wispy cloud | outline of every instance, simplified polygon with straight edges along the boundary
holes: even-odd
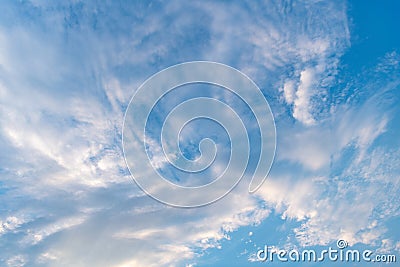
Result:
[[[387,235],[386,221],[398,216],[399,201],[397,196],[400,189],[398,179],[400,172],[399,165],[400,155],[394,147],[398,147],[397,140],[392,144],[387,144],[381,141],[382,136],[392,134],[387,130],[393,128],[395,122],[390,120],[399,111],[395,104],[399,97],[394,95],[399,85],[398,75],[391,71],[383,71],[378,67],[379,75],[398,82],[388,84],[381,80],[372,79],[366,82],[352,81],[352,87],[363,86],[366,97],[362,100],[357,100],[357,104],[344,103],[336,106],[330,116],[312,126],[296,125],[295,133],[281,140],[281,150],[278,154],[277,165],[285,164],[287,170],[278,167],[259,193],[266,202],[271,204],[285,217],[301,221],[301,226],[294,229],[295,237],[291,242],[298,243],[304,246],[327,244],[338,238],[343,238],[351,244],[362,243],[370,245],[381,246],[380,240]],[[366,71],[372,78],[376,69]],[[390,61],[383,59],[382,63]],[[389,94],[392,98],[386,98]]]
[[[138,3],[119,7],[113,3],[70,2],[65,4],[23,2],[2,4],[2,15],[0,19],[0,194],[0,237],[3,241],[0,263],[12,266],[144,266],[177,265],[188,260],[193,261],[207,249],[221,246],[221,240],[228,239],[231,232],[243,226],[260,224],[274,209],[285,217],[301,221],[302,226],[296,229],[296,241],[302,244],[323,244],[335,238],[341,230],[350,242],[371,242],[384,233],[384,226],[371,220],[371,213],[383,214],[381,206],[392,212],[399,207],[390,205],[389,198],[398,196],[399,186],[385,168],[399,166],[396,152],[386,153],[372,146],[386,130],[392,117],[374,106],[374,94],[357,109],[344,104],[335,106],[325,114],[329,119],[319,119],[319,109],[336,74],[340,56],[349,44],[349,37],[345,4],[333,2],[292,2],[245,3],[205,2],[187,3],[173,2]],[[247,194],[247,186],[242,184],[226,197],[213,205],[194,210],[169,208],[154,201],[137,188],[129,176],[123,160],[121,146],[121,130],[124,111],[133,92],[144,80],[157,71],[176,63],[198,59],[218,61],[233,65],[252,77],[271,101],[280,134],[277,162],[291,167],[278,169],[256,196]],[[337,175],[332,172],[332,164],[341,160],[350,146],[358,165],[348,165],[344,171]],[[347,183],[346,176],[358,178],[367,184],[363,187]],[[360,218],[358,225],[346,218],[355,214]],[[391,192],[382,193],[380,188],[391,185]],[[392,67],[399,63],[391,55]],[[302,177],[293,177],[291,170],[299,173]],[[259,202],[267,202],[269,208],[262,207]],[[370,195],[383,196],[369,201]],[[387,69],[387,61],[379,68]]]

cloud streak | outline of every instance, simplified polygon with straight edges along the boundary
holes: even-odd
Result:
[[[0,209],[0,263],[9,266],[177,266],[194,263],[207,249],[221,247],[221,241],[229,239],[230,234],[244,226],[258,225],[274,211],[286,218],[298,220],[302,226],[290,230],[297,235],[290,242],[305,245],[325,244],[335,238],[340,230],[349,242],[374,242],[385,233],[385,226],[372,220],[372,215],[396,216],[399,207],[387,200],[398,195],[399,185],[393,177],[391,166],[399,166],[397,153],[374,146],[390,127],[394,114],[384,112],[374,104],[381,95],[371,93],[382,84],[372,84],[368,95],[360,108],[353,108],[350,103],[329,103],[327,88],[333,85],[340,57],[350,44],[345,3],[301,1],[294,6],[292,1],[236,4],[217,2],[184,3],[172,1],[167,3],[157,2],[118,6],[114,3],[70,2],[63,4],[26,2],[2,4],[0,24],[0,198],[2,205]],[[122,157],[121,134],[123,115],[132,94],[143,81],[159,70],[180,62],[199,59],[217,61],[232,65],[249,75],[262,89],[272,106],[280,133],[277,161],[271,177],[256,195],[249,195],[244,182],[224,199],[212,205],[198,209],[176,209],[162,205],[147,196],[132,183]],[[396,55],[391,55],[379,68],[397,67]],[[353,163],[338,171],[334,167],[346,159],[347,152]],[[355,214],[360,218],[358,224],[347,218]],[[326,102],[330,109],[321,111]],[[389,194],[382,192],[390,186]],[[371,195],[380,196],[368,201]],[[361,182],[361,187],[351,181]]]

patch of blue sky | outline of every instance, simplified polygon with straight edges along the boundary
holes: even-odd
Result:
[[[397,30],[398,18],[396,11],[399,9],[400,5],[397,1],[387,1],[383,3],[373,2],[366,4],[355,1],[349,1],[348,6],[348,13],[353,22],[350,24],[351,36],[351,46],[349,52],[344,55],[342,60],[348,76],[359,75],[363,69],[372,67],[376,64],[378,59],[388,53],[395,51],[399,52],[400,42],[400,36],[396,34]]]
[[[290,230],[297,227],[302,223],[295,220],[282,219],[281,214],[273,213],[259,224],[242,227],[236,231],[228,234],[230,238],[222,241],[220,247],[211,249],[205,252],[203,256],[198,261],[199,266],[266,266],[279,266],[283,263],[269,262],[263,262],[251,261],[259,249],[263,249],[265,245],[272,247],[279,247],[281,248],[286,245],[288,236],[293,235]],[[259,228],[268,229],[268,231],[258,231],[261,229]]]
[[[178,87],[166,94],[155,104],[154,108],[150,114],[146,126],[146,135],[154,140],[153,148],[148,147],[148,152],[152,158],[158,158],[162,157],[161,136],[162,125],[170,111],[180,103],[195,97],[210,97],[221,101],[233,107],[242,120],[249,134],[249,140],[251,148],[251,152],[250,161],[247,168],[246,174],[250,175],[255,169],[260,151],[260,131],[258,123],[248,105],[234,93],[226,89],[210,84],[195,83]],[[218,153],[214,162],[211,166],[197,174],[204,177],[209,182],[219,176],[223,170],[220,170],[218,175],[213,174],[215,170],[214,166],[225,166],[230,156],[230,144],[229,137],[219,123],[203,118],[198,118],[183,127],[179,141],[180,147],[184,156],[193,160],[201,154],[198,148],[200,141],[205,138],[211,138],[217,146]],[[168,176],[173,175],[174,179],[189,175],[183,171],[178,170],[169,164],[163,167],[169,170],[160,169],[159,171]],[[187,184],[191,182],[186,179],[179,178],[180,182]],[[190,177],[197,176],[191,173]]]

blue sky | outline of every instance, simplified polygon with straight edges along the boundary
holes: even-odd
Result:
[[[400,7],[398,1],[308,1],[231,2],[227,1],[120,1],[67,1],[56,3],[52,1],[3,1],[0,7],[0,266],[280,266],[285,264],[254,261],[257,250],[267,245],[278,248],[319,249],[335,245],[338,239],[345,239],[352,248],[370,249],[377,253],[395,254],[400,261],[400,138],[400,51],[399,20],[396,12]],[[132,180],[124,160],[121,141],[124,113],[133,94],[144,81],[157,72],[176,64],[195,60],[209,60],[229,65],[245,73],[257,84],[268,101],[275,119],[277,134],[277,150],[269,178],[255,194],[247,194],[248,181],[244,179],[232,192],[218,202],[196,209],[174,208],[160,203],[147,196]],[[216,141],[220,153],[214,166],[199,177],[181,177],[159,157],[153,158],[170,180],[180,184],[201,184],[210,181],[210,175],[226,163],[229,152],[229,140],[221,127],[200,120],[183,131],[182,145],[185,156],[195,158],[199,153],[197,144],[201,138],[210,137]],[[153,134],[158,133],[164,113],[181,100],[198,95],[189,89],[167,96],[151,116]],[[209,87],[202,89],[200,95],[214,97],[232,104],[249,122],[253,118],[243,104],[223,90]],[[324,266],[342,266],[346,264],[326,262]],[[259,133],[251,127],[250,136],[256,138]],[[365,266],[365,263],[353,263],[348,266]],[[308,262],[296,266],[315,266]],[[257,141],[252,144],[257,155]],[[251,158],[250,169],[256,164]]]

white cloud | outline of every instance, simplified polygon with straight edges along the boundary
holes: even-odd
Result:
[[[283,90],[285,99],[288,104],[292,104],[294,102],[295,96],[295,82],[291,80],[289,80],[284,83]]]
[[[95,8],[89,4],[83,6],[81,15],[78,6],[60,6],[61,11],[36,5],[44,14],[26,30],[24,20],[16,18],[16,27],[0,27],[0,147],[4,148],[0,163],[7,168],[2,180],[13,190],[0,196],[9,210],[0,225],[0,234],[9,233],[7,242],[16,251],[22,251],[18,256],[2,254],[6,264],[65,266],[169,266],[194,259],[206,249],[220,246],[220,241],[229,238],[230,233],[243,226],[260,224],[270,213],[269,209],[260,207],[257,199],[247,193],[247,185],[236,189],[224,199],[212,205],[194,210],[169,208],[154,201],[138,189],[127,174],[120,145],[123,112],[134,89],[154,72],[177,62],[199,59],[209,59],[233,64],[261,83],[265,93],[278,94],[277,88],[269,89],[263,85],[276,84],[282,79],[285,101],[292,106],[292,116],[307,126],[299,125],[287,130],[296,134],[283,137],[278,160],[299,165],[305,172],[303,181],[287,174],[270,178],[258,195],[286,218],[294,218],[304,224],[295,231],[301,244],[320,244],[330,241],[340,230],[351,241],[371,241],[382,233],[380,225],[372,225],[368,217],[378,204],[390,205],[385,198],[364,202],[369,194],[378,194],[373,183],[365,189],[369,193],[351,203],[334,194],[333,199],[322,194],[324,189],[334,190],[347,187],[341,180],[331,185],[329,177],[318,172],[329,167],[332,155],[340,156],[340,152],[354,140],[365,152],[385,130],[388,120],[380,120],[380,113],[362,121],[356,110],[340,108],[331,125],[325,124],[314,117],[313,97],[318,97],[325,79],[335,73],[337,58],[348,43],[347,20],[343,4],[298,4],[299,9],[278,3],[267,5],[248,4],[247,9],[231,4],[232,10],[220,3],[196,3],[192,5],[172,2],[161,9],[168,13],[159,13],[148,4],[128,10],[133,18],[124,18],[116,8],[104,4]],[[367,154],[360,154],[360,161],[365,163],[363,173],[371,173],[371,169],[383,162],[367,162]],[[342,192],[350,194],[359,192],[355,185]],[[355,214],[361,219],[357,224],[346,218]],[[191,43],[188,47],[178,42],[183,39]],[[365,107],[362,111],[372,115],[373,111]],[[332,213],[343,219],[331,220]],[[281,69],[291,69],[281,77]],[[393,159],[392,154],[381,160]],[[360,122],[355,126],[351,123],[355,120]],[[23,221],[19,213],[26,214]],[[349,173],[357,173],[350,167]],[[74,14],[78,21],[73,24]],[[195,11],[192,16],[187,9]],[[32,248],[32,243],[41,245]]]
[[[345,103],[335,106],[334,110],[328,118],[311,127],[296,124],[292,135],[283,136],[280,141],[276,165],[285,165],[286,169],[278,168],[266,182],[264,187],[258,193],[268,204],[283,215],[301,222],[301,226],[294,229],[295,236],[289,241],[303,246],[318,245],[325,245],[339,238],[345,239],[351,245],[358,243],[379,247],[385,251],[394,250],[394,244],[389,248],[390,240],[383,242],[388,231],[386,221],[399,216],[399,207],[398,194],[400,190],[398,179],[400,172],[399,166],[400,155],[397,149],[398,145],[397,141],[388,144],[382,142],[389,130],[396,124],[388,118],[395,118],[398,111],[397,96],[388,101],[386,97],[398,89],[399,82],[383,84],[380,79],[373,79],[362,85],[366,96],[363,100],[355,103]],[[396,75],[386,69],[381,75],[392,77]],[[356,80],[352,86],[362,86]],[[372,76],[371,71],[367,71],[366,76]],[[286,128],[280,130],[285,133]]]
[[[17,255],[8,259],[6,263],[7,263],[7,266],[14,267],[20,267],[25,266],[27,262],[26,257],[25,255]]]
[[[46,238],[53,234],[63,231],[72,227],[77,226],[81,224],[85,221],[85,217],[81,216],[82,217],[78,217],[64,218],[56,222],[52,223],[48,225],[44,225],[41,229],[29,229],[28,234],[23,241],[24,242],[30,243],[34,245],[42,241]]]
[[[300,83],[296,92],[296,97],[294,101],[294,106],[293,117],[306,124],[310,125],[315,123],[314,119],[310,113],[310,99],[316,89],[315,88],[315,81],[316,77],[313,69],[307,68],[300,73]]]
[[[7,217],[4,221],[0,220],[0,236],[10,231],[12,231],[16,229],[22,224],[24,223],[24,221],[14,216],[9,216],[11,217]]]

